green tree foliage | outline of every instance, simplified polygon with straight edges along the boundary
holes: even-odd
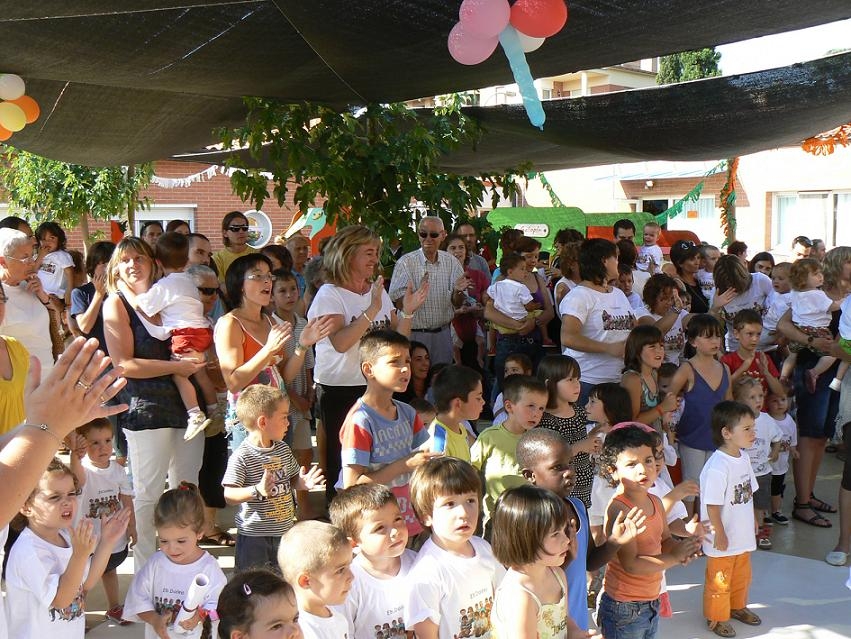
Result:
[[[0,163],[0,183],[7,193],[8,201],[16,208],[25,211],[29,220],[36,223],[51,220],[69,229],[81,226],[88,241],[88,218],[109,219],[116,216],[124,219],[137,208],[150,206],[147,198],[139,199],[139,192],[150,184],[154,164],[145,164],[132,167],[91,167],[52,160],[8,146]]]
[[[483,132],[477,121],[461,113],[464,96],[447,96],[431,114],[412,110],[402,104],[372,104],[362,109],[341,112],[310,103],[286,104],[263,98],[245,98],[248,114],[244,125],[236,129],[219,131],[225,148],[246,147],[257,168],[250,168],[246,158],[234,152],[225,163],[236,170],[230,178],[235,194],[260,209],[265,199],[272,197],[283,206],[289,189],[294,188],[294,202],[302,211],[321,202],[329,219],[341,226],[353,223],[367,224],[384,238],[399,237],[407,249],[416,243],[411,223],[418,210],[441,215],[448,226],[469,215],[488,198],[494,207],[500,198],[518,194],[517,175],[525,175],[527,168],[506,168],[505,174],[461,175],[446,172],[439,167],[440,160],[451,150],[475,147]],[[269,174],[274,187],[271,196],[267,189]]]
[[[719,64],[722,55],[713,48],[705,48],[697,50],[677,53],[662,57],[657,75],[657,84],[665,85],[721,75]]]

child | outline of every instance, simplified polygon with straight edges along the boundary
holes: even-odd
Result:
[[[529,376],[533,375],[534,370],[532,362],[528,355],[521,353],[512,353],[506,357],[504,368],[504,379],[512,375],[525,375]],[[491,425],[497,425],[503,422],[507,417],[504,407],[504,395],[500,391],[495,400],[493,406],[493,412],[494,418]]]
[[[617,287],[623,291],[633,309],[644,309],[644,303],[642,299],[633,289],[634,279],[632,266],[619,262],[618,267],[619,276],[617,282]]]
[[[678,404],[675,410],[665,414],[663,418],[662,428],[668,439],[669,443],[673,444],[676,439],[676,427],[681,417],[684,407],[684,400],[681,396],[677,396]],[[657,373],[657,381],[660,393],[666,395],[670,393],[671,385],[677,370],[678,366],[669,362],[664,362],[660,367]]]
[[[423,424],[430,424],[436,417],[436,410],[433,404],[424,398],[414,397],[408,403],[415,411]]]
[[[764,329],[762,315],[753,309],[743,309],[734,316],[732,324],[734,336],[738,344],[737,350],[721,356],[721,360],[731,371],[730,381],[733,386],[744,377],[750,377],[756,379],[761,384],[764,394],[769,392],[776,393],[784,393],[784,388],[779,379],[779,374],[772,360],[764,353],[757,351]]]
[[[249,433],[230,458],[222,482],[226,503],[241,505],[235,517],[238,534],[236,542],[235,563],[237,570],[276,565],[277,549],[282,535],[293,526],[295,519],[295,506],[292,493],[293,489],[308,491],[325,483],[320,467],[300,468],[289,447],[283,440],[288,427],[289,400],[278,389],[261,384],[253,384],[240,393],[236,406],[237,416]]]
[[[565,638],[572,633],[580,634],[581,630],[568,614],[568,587],[561,567],[568,559],[568,552],[573,542],[569,535],[568,511],[563,500],[548,490],[530,485],[523,485],[508,490],[499,497],[494,515],[494,555],[508,569],[495,595],[491,616],[495,636],[520,639]]]
[[[538,379],[543,382],[547,391],[546,409],[540,423],[541,427],[554,430],[567,440],[571,446],[574,454],[574,468],[576,472],[576,483],[572,494],[582,500],[586,507],[590,507],[590,499],[592,479],[594,473],[590,455],[599,451],[599,442],[595,437],[604,431],[604,426],[596,427],[589,432],[587,428],[588,420],[585,409],[577,403],[580,392],[580,367],[574,358],[562,355],[548,355],[543,358],[538,368]]]
[[[78,525],[81,519],[91,520],[95,534],[100,534],[101,517],[108,516],[125,509],[130,513],[127,534],[117,540],[102,577],[102,582],[107,601],[107,618],[121,625],[125,625],[119,598],[119,584],[116,569],[128,557],[128,536],[134,543],[136,537],[132,486],[125,469],[112,458],[113,448],[113,426],[107,418],[97,418],[75,430],[71,437],[71,467],[80,488],[79,503],[83,505],[78,511],[74,522]]]
[[[804,349],[809,348],[821,356],[814,367],[805,371],[805,384],[810,393],[814,393],[819,375],[830,369],[836,358],[822,353],[812,348],[812,343],[815,338],[833,339],[829,327],[831,320],[831,313],[840,309],[842,302],[832,300],[820,289],[824,279],[819,262],[811,258],[804,258],[793,263],[790,270],[792,321],[796,328],[808,336],[806,344],[794,341],[789,343],[789,354],[782,364],[781,378],[789,379],[797,363],[797,353]],[[842,364],[831,384],[831,389],[839,391],[841,380],[848,368],[848,364]]]
[[[430,442],[428,449],[470,462],[470,448],[476,437],[469,431],[469,422],[477,420],[484,406],[482,379],[480,374],[474,370],[465,366],[447,365],[434,376],[431,387],[437,412],[434,420],[429,427]]]
[[[720,351],[724,327],[710,314],[700,314],[692,317],[687,329],[687,339],[695,349],[695,355],[680,366],[672,382],[670,392],[673,396],[683,393],[684,409],[677,427],[676,437],[679,444],[683,480],[698,480],[704,463],[716,448],[709,429],[711,410],[720,401],[731,398],[730,375],[728,367],[716,359]],[[690,516],[695,509],[693,498],[685,499]]]
[[[636,510],[620,518],[609,537],[601,536],[600,545],[596,544],[590,533],[589,519],[584,504],[576,497],[569,496],[575,481],[573,469],[573,454],[569,443],[555,431],[540,428],[527,431],[518,442],[517,456],[524,478],[534,485],[551,491],[560,497],[565,506],[570,526],[572,551],[563,567],[566,575],[569,617],[583,630],[588,630],[589,593],[586,584],[586,570],[596,572],[613,557],[622,544],[632,539],[643,524],[643,515]]]
[[[520,253],[507,253],[500,261],[500,272],[504,275],[504,279],[494,282],[487,290],[487,296],[493,300],[495,309],[501,313],[515,320],[524,320],[528,317],[538,317],[542,312],[541,305],[535,301],[530,291],[524,282],[528,273],[525,259]],[[518,330],[494,323],[496,330],[503,334],[517,333]]]
[[[764,396],[761,385],[755,378],[742,378],[733,387],[733,399],[750,407],[754,415],[755,421],[754,427],[755,437],[754,444],[746,450],[759,489],[753,497],[755,522],[758,527],[757,538],[757,545],[760,549],[771,550],[771,521],[767,516],[771,505],[770,490],[772,479],[771,463],[778,458],[782,437],[782,433],[774,420],[762,410]]]
[[[74,262],[72,256],[66,250],[66,234],[57,222],[44,222],[37,227],[36,235],[39,245],[39,254],[43,255],[37,274],[45,293],[49,296],[51,303],[47,305],[50,316],[50,333],[54,358],[64,351],[63,312],[71,304],[71,292],[74,288]]]
[[[282,269],[272,272],[276,278],[273,285],[273,302],[275,306],[274,316],[282,323],[287,322],[293,326],[293,338],[286,341],[284,347],[289,359],[296,358],[303,358],[303,362],[294,378],[286,383],[286,391],[290,403],[289,426],[287,433],[287,441],[299,466],[306,467],[310,466],[313,460],[313,452],[310,427],[311,409],[314,400],[313,381],[314,356],[312,347],[303,343],[302,335],[308,323],[303,316],[296,314],[295,309],[299,302],[299,290],[296,276],[291,271]],[[303,518],[312,518],[307,491],[298,490],[297,501]],[[329,317],[315,319],[311,324],[312,329],[320,323],[325,323]]]
[[[772,285],[775,293],[770,304],[763,321],[763,333],[760,341],[759,350],[767,350],[781,341],[777,332],[777,325],[780,319],[791,306],[791,291],[790,276],[791,262],[782,262],[775,265],[771,272]]]
[[[680,291],[678,283],[674,278],[663,273],[659,273],[651,277],[644,289],[644,301],[654,321],[667,327],[663,335],[662,342],[665,350],[664,354],[665,360],[679,365],[685,346],[685,328],[690,318],[688,307],[690,306],[690,296],[686,290]],[[659,322],[664,317],[664,322]]]
[[[337,493],[329,508],[331,523],[343,531],[357,552],[351,567],[354,577],[351,589],[345,603],[351,639],[375,639],[375,627],[391,626],[403,614],[408,582],[408,574],[416,558],[416,552],[406,549],[408,531],[396,500],[390,489],[378,484],[360,484]]]
[[[705,298],[711,299],[715,287],[713,275],[715,265],[721,256],[720,250],[716,247],[708,244],[703,244],[699,247],[700,257],[700,267],[696,275],[697,280]]]
[[[512,376],[504,385],[505,407],[509,417],[502,423],[484,430],[479,436],[471,450],[472,464],[483,476],[485,489],[484,502],[484,537],[489,540],[491,531],[490,522],[498,497],[508,488],[525,483],[515,456],[517,443],[522,434],[538,425],[546,407],[548,398],[546,385],[534,377]],[[578,395],[578,378],[576,383]]]
[[[779,453],[776,460],[771,462],[772,475],[771,480],[771,518],[774,523],[782,525],[788,525],[790,519],[782,513],[782,500],[785,489],[785,477],[789,467],[789,459],[798,459],[797,444],[797,427],[795,422],[788,412],[788,392],[785,388],[783,393],[777,394],[773,393],[769,394],[766,403],[767,413],[774,421],[782,435],[779,448]]]
[[[348,635],[348,622],[340,608],[345,602],[353,581],[353,574],[350,568],[353,556],[350,542],[339,528],[330,524],[313,520],[306,520],[298,523],[283,536],[278,554],[278,563],[285,579],[294,588],[299,614],[299,624],[306,639],[345,639]]]
[[[713,439],[718,447],[707,462],[700,475],[701,519],[710,521],[713,531],[703,539],[703,551],[707,558],[706,565],[703,606],[709,628],[720,637],[733,637],[736,633],[728,621],[731,617],[748,625],[760,625],[761,619],[747,608],[748,590],[751,578],[750,554],[756,547],[755,541],[752,498],[758,487],[749,459],[742,449],[750,448],[755,440],[753,411],[746,405],[732,401],[722,401],[712,411],[711,425]]]
[[[630,333],[625,343],[624,356],[624,368],[621,383],[630,395],[632,410],[631,419],[648,425],[661,433],[665,414],[677,409],[677,395],[661,393],[658,383],[658,371],[665,359],[665,349],[661,331],[654,325],[636,326]]]
[[[410,348],[408,339],[397,332],[387,329],[378,329],[366,333],[361,339],[359,349],[362,372],[367,382],[366,392],[354,405],[345,419],[340,434],[342,445],[342,486],[347,488],[359,483],[375,482],[388,485],[396,496],[411,535],[416,535],[422,530],[410,506],[409,473],[434,455],[443,454],[419,449],[428,441],[428,432],[412,407],[393,398],[393,393],[404,391],[410,380]]]
[[[430,537],[424,544],[408,577],[409,590],[404,617],[405,627],[420,639],[429,639],[477,636],[486,639],[490,639],[490,614],[496,590],[504,574],[504,567],[494,558],[490,545],[474,535],[478,519],[481,496],[481,483],[476,470],[466,462],[452,457],[444,457],[429,460],[414,472],[411,482],[411,502],[423,525],[430,530]],[[478,622],[476,632],[472,632],[474,620]]]
[[[182,481],[180,487],[166,491],[159,500],[155,508],[154,521],[159,539],[159,549],[134,576],[130,585],[124,607],[125,618],[129,621],[145,622],[145,639],[154,639],[186,637],[192,639],[201,638],[205,618],[209,619],[208,613],[216,609],[219,594],[226,582],[225,576],[214,557],[197,545],[204,531],[204,503],[196,486]],[[182,607],[198,574],[207,577],[208,586],[201,603],[190,617],[175,627],[177,617],[181,610],[193,612]]]
[[[205,351],[211,346],[213,333],[209,320],[205,314],[196,284],[192,277],[184,272],[188,262],[189,242],[185,235],[174,232],[162,234],[157,241],[155,251],[157,261],[165,276],[152,285],[146,293],[133,295],[125,285],[121,287],[130,304],[148,317],[160,314],[163,329],[171,335],[171,348],[174,358],[191,360],[200,363],[205,361]],[[177,387],[188,414],[187,429],[183,439],[191,440],[209,425],[210,421],[198,405],[196,389],[188,377],[173,374],[172,379]],[[192,375],[201,389],[208,413],[212,416],[218,409],[216,391],[205,369],[201,367]]]
[[[263,570],[249,570],[235,574],[220,593],[217,608],[219,619],[218,635],[222,639],[259,639],[265,637],[273,637],[277,639],[301,639],[302,635],[298,620],[298,610],[293,588],[279,576],[271,572]]]
[[[663,262],[663,256],[661,248],[656,244],[661,234],[661,226],[657,223],[652,221],[645,224],[643,230],[643,245],[638,248],[638,257],[636,261],[636,265],[639,270],[653,274],[659,271]]]
[[[132,509],[126,509],[102,520],[100,539],[95,535],[91,521],[83,520],[76,527],[72,527],[77,504],[77,485],[73,471],[57,459],[53,459],[19,512],[18,520],[27,524],[9,552],[6,570],[6,610],[9,637],[24,639],[82,639],[85,632],[85,597],[100,578],[118,541],[124,537]]]
[[[679,564],[687,563],[696,556],[701,543],[693,539],[676,541],[671,537],[661,500],[648,492],[655,480],[656,474],[652,435],[635,425],[611,431],[607,437],[601,455],[601,464],[603,471],[612,484],[620,486],[608,507],[606,518],[606,530],[610,534],[620,514],[627,514],[634,508],[640,509],[646,517],[644,524],[645,530],[620,548],[607,567],[598,612],[598,623],[605,639],[618,639],[633,637],[655,638],[658,626],[661,584],[664,570]]]

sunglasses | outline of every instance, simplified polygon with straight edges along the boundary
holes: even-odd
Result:
[[[442,234],[439,232],[433,232],[419,231],[419,236],[424,239],[429,237],[433,239],[437,239]]]
[[[697,245],[692,241],[680,241],[678,246],[682,249],[686,249],[693,248]]]
[[[235,233],[240,232],[247,232],[249,229],[249,224],[243,225],[229,225],[228,230]]]
[[[218,293],[218,287],[196,287],[199,292],[203,295],[210,296],[214,295]]]

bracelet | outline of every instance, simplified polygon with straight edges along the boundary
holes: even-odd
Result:
[[[304,355],[307,351],[307,347],[306,347],[299,342],[298,342],[294,350],[294,355],[296,356],[300,356]]]
[[[48,300],[43,302],[40,300],[39,300],[42,304],[44,306],[48,306],[50,302],[50,301],[49,297]]]
[[[49,428],[46,423],[36,424],[29,423],[25,423],[22,425],[32,427],[49,434],[55,438],[60,445],[63,445],[64,443],[62,439],[52,431]]]
[[[370,324],[374,321],[367,315],[366,311],[363,311],[362,314],[363,317],[367,319]]]
[[[407,313],[402,308],[399,312],[400,317],[403,319],[411,319],[415,316],[414,315],[413,313]]]

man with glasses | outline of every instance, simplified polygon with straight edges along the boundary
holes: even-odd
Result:
[[[34,251],[33,241],[23,232],[9,228],[0,228],[0,280],[7,298],[5,319],[0,327],[0,334],[15,338],[25,346],[30,353],[39,359],[43,376],[52,369],[54,362],[49,328],[50,319],[47,307],[50,301],[37,275],[38,263],[38,253]]]
[[[490,281],[491,277],[491,272],[485,259],[478,252],[478,246],[476,229],[472,224],[466,223],[458,226],[455,231],[465,242],[469,259],[469,267],[481,271]]]
[[[418,229],[420,249],[403,255],[395,265],[389,289],[390,298],[399,306],[409,284],[416,290],[421,286],[424,280],[430,284],[427,299],[413,315],[411,339],[421,342],[427,346],[432,364],[453,362],[453,350],[449,327],[455,312],[465,301],[467,289],[472,282],[466,277],[459,260],[438,248],[446,236],[443,221],[437,216],[425,216],[420,222]]]

